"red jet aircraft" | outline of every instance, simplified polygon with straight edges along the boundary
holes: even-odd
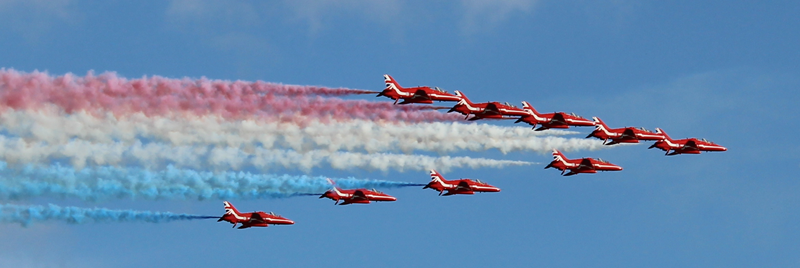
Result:
[[[430,188],[439,191],[439,196],[444,195],[445,196],[457,194],[473,194],[476,192],[500,192],[499,188],[483,182],[479,180],[463,179],[449,181],[444,179],[444,177],[434,170],[430,171],[432,181],[422,188],[425,189]],[[447,189],[447,193],[442,193]]]
[[[327,191],[318,198],[329,198],[336,201],[335,205],[339,203],[340,199],[345,201],[341,205],[345,205],[355,203],[368,204],[372,201],[397,201],[395,197],[383,193],[375,189],[370,190],[364,189],[344,190],[337,187],[331,179],[327,180],[333,185],[333,189]]]
[[[385,96],[395,100],[396,105],[401,98],[404,101],[399,104],[420,103],[430,104],[434,101],[459,101],[460,97],[449,93],[436,87],[432,88],[425,86],[409,88],[402,88],[390,75],[386,74],[384,76],[386,84],[386,88],[376,96],[378,97]]]
[[[447,112],[458,112],[467,116],[464,118],[467,119],[471,113],[475,116],[468,120],[490,119],[514,119],[509,117],[523,116],[527,114],[525,111],[507,103],[503,104],[497,102],[477,103],[472,103],[464,94],[459,91],[453,91],[457,96],[461,98],[457,104]]]
[[[554,160],[545,167],[545,169],[553,167],[562,171],[562,175],[569,176],[584,173],[597,173],[597,171],[619,171],[624,168],[610,163],[601,159],[586,158],[578,159],[567,159],[560,151],[553,149],[553,153]],[[567,170],[571,171],[566,174],[563,173]]]
[[[663,134],[664,139],[657,142],[647,149],[656,148],[666,151],[666,155],[689,154],[699,154],[703,151],[727,151],[727,148],[716,144],[705,139],[688,138],[684,139],[676,140],[671,139],[664,131],[657,127],[655,132]]]
[[[569,113],[559,112],[543,114],[538,113],[527,101],[523,101],[523,109],[526,113],[514,123],[524,122],[530,124],[535,128],[537,124],[542,125],[535,131],[540,131],[552,128],[556,128],[565,129],[570,127],[568,126],[595,126],[595,122],[579,116],[573,113]]]
[[[640,140],[664,140],[664,134],[653,132],[643,128],[628,127],[622,128],[611,129],[601,120],[597,117],[593,117],[596,124],[596,129],[585,138],[595,137],[604,140],[604,145],[611,145],[619,143],[639,143]]]
[[[237,229],[243,229],[251,227],[268,227],[269,224],[278,225],[290,225],[295,223],[293,221],[271,212],[267,213],[261,211],[249,213],[240,213],[232,204],[227,201],[223,201],[226,213],[217,220],[219,221],[226,221],[233,224],[235,228],[238,222],[243,224]]]

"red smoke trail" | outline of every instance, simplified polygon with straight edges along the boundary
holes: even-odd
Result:
[[[141,93],[161,95],[186,94],[194,95],[211,93],[227,95],[246,94],[271,94],[292,96],[297,95],[309,95],[340,96],[358,94],[371,94],[379,92],[366,90],[342,88],[332,88],[315,86],[288,85],[258,81],[254,82],[240,81],[210,80],[205,78],[195,79],[184,78],[180,79],[174,79],[155,76],[149,78],[145,77],[138,79],[128,79],[118,76],[114,73],[107,72],[97,76],[90,72],[84,77],[77,77],[72,74],[67,74],[63,76],[54,77],[42,72],[25,73],[12,70],[0,69],[0,74],[5,82],[15,81],[20,82],[24,81],[41,84],[55,83],[59,85],[79,87],[83,85],[90,86],[92,90],[98,90],[100,94],[104,94],[116,97],[125,96],[133,87]],[[153,90],[157,92],[147,92]]]
[[[54,77],[41,72],[25,73],[1,69],[0,74],[0,108],[25,109],[36,109],[48,104],[55,104],[67,113],[83,110],[92,113],[101,113],[109,111],[116,115],[141,112],[149,116],[169,114],[176,112],[187,112],[197,115],[215,114],[228,119],[246,119],[256,117],[287,117],[298,116],[302,118],[340,120],[360,119],[417,122],[446,121],[459,120],[460,116],[436,112],[432,106],[399,106],[386,102],[372,102],[361,100],[346,100],[335,98],[325,98],[313,95],[335,95],[358,94],[369,91],[305,86],[290,86],[258,82],[254,83],[238,81],[234,82],[184,79],[171,79],[156,77],[128,80],[107,72],[95,77],[91,72],[85,77],[76,77],[70,74]]]

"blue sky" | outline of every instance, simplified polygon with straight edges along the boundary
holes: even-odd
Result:
[[[44,223],[25,228],[14,225],[0,225],[0,267],[148,267],[242,265],[300,266],[342,265],[480,267],[492,265],[544,267],[798,267],[800,183],[795,179],[800,165],[800,147],[795,140],[799,116],[800,38],[799,3],[792,1],[616,1],[478,0],[417,2],[395,1],[289,1],[218,3],[214,1],[32,1],[0,0],[0,66],[24,71],[45,70],[53,74],[114,71],[126,77],[159,76],[249,80],[381,90],[383,73],[390,73],[404,86],[427,85],[465,92],[474,101],[529,101],[541,111],[565,111],[602,118],[611,126],[661,127],[674,137],[705,137],[728,147],[729,152],[669,157],[641,145],[568,153],[569,157],[601,157],[626,168],[622,172],[562,177],[540,165],[499,169],[455,170],[442,174],[447,178],[476,177],[503,188],[502,193],[440,198],[432,191],[408,188],[386,191],[400,198],[398,202],[339,207],[313,197],[233,202],[242,210],[272,210],[296,221],[297,225],[240,231],[214,221],[70,225],[61,223]],[[45,203],[222,215],[221,201],[162,201],[114,200],[95,204],[67,199],[34,199],[15,203]],[[349,176],[425,183],[430,178],[423,172],[336,171],[323,168],[312,170],[313,175]],[[538,153],[459,152],[454,155],[548,162],[551,156]],[[591,130],[579,127],[580,138]]]

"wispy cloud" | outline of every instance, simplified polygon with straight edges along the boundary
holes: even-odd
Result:
[[[265,4],[258,2],[232,2],[201,0],[172,0],[169,5],[167,11],[168,22],[174,26],[182,27],[202,25],[209,25],[214,27],[203,27],[203,29],[193,29],[207,32],[216,29],[218,34],[230,36],[239,29],[255,26],[267,26],[271,23],[276,23],[274,17],[281,17],[285,21],[293,21],[307,24],[309,33],[313,34],[326,29],[326,24],[332,20],[344,17],[356,16],[388,25],[397,25],[399,20],[397,14],[403,8],[399,1],[394,0],[382,1],[354,0],[335,1],[329,0],[307,0],[285,1],[269,4]],[[235,34],[241,38],[242,34]]]
[[[51,30],[54,27],[61,23],[73,24],[77,22],[80,16],[74,7],[75,3],[71,0],[0,0],[0,28],[10,29],[21,34],[27,40],[35,40]]]
[[[249,53],[260,51],[270,47],[268,40],[264,38],[265,34],[254,34],[247,31],[264,23],[264,18],[270,15],[264,13],[268,6],[256,3],[232,1],[182,0],[172,0],[169,4],[165,13],[167,26],[174,30],[181,31],[198,36],[210,46],[225,51],[245,51]]]
[[[371,21],[380,23],[389,27],[396,28],[402,25],[404,21],[400,15],[404,11],[404,6],[400,1],[394,0],[381,1],[355,0],[336,1],[332,0],[299,0],[295,1],[285,1],[285,3],[293,12],[295,18],[306,22],[309,26],[309,30],[312,34],[318,31],[324,30],[326,21],[339,17],[350,16],[359,16]]]
[[[186,0],[172,0],[168,6],[166,13],[171,22],[180,23],[197,23],[205,21],[209,23],[217,23],[221,22],[226,24],[245,25],[259,22],[259,12],[264,6],[252,3],[233,1]]]
[[[517,14],[529,14],[532,10],[539,0],[461,0],[460,2],[463,13],[462,19],[460,26],[464,34],[472,34],[483,31],[490,30],[511,17]]]
[[[590,101],[592,106],[602,106],[605,111],[613,112],[617,115],[627,114],[629,118],[638,121],[669,122],[681,122],[676,124],[691,128],[708,123],[710,118],[716,118],[728,121],[730,114],[743,114],[742,106],[752,111],[758,107],[748,107],[748,103],[763,96],[762,90],[777,86],[770,75],[760,74],[756,71],[745,69],[725,69],[693,74],[676,78],[663,84],[638,87],[621,93],[605,97],[600,102],[596,99]],[[642,113],[642,104],[647,104],[647,113]]]
[[[285,2],[293,10],[296,17],[307,22],[312,32],[324,30],[326,21],[345,16],[360,16],[366,20],[379,23],[390,28],[395,32],[402,33],[404,27],[411,26],[410,18],[419,19],[424,16],[432,4],[413,5],[407,2],[394,0],[384,1],[351,0],[345,1],[320,0],[298,0]],[[460,0],[454,9],[443,9],[439,11],[456,13],[453,17],[461,20],[451,22],[453,26],[461,28],[463,32],[470,34],[490,29],[502,23],[512,16],[519,13],[530,13],[538,0]]]
[[[423,27],[427,23],[434,23],[434,18],[442,19],[453,18],[449,21],[436,21],[435,23],[446,23],[468,35],[493,29],[515,15],[531,13],[539,0],[464,0],[439,6],[429,3],[412,3],[396,0],[379,1],[359,0],[305,0],[285,1],[268,4],[257,2],[225,2],[205,0],[190,1],[186,0],[172,0],[167,9],[168,22],[171,26],[189,30],[202,34],[212,36],[214,40],[227,36],[233,36],[243,40],[251,40],[257,36],[267,36],[262,33],[252,33],[245,30],[256,28],[270,30],[272,24],[289,22],[307,25],[308,34],[312,36],[324,31],[328,31],[339,20],[360,20],[364,23],[375,24],[385,28],[396,36],[401,36],[412,27]],[[222,42],[221,47],[228,47],[233,45],[253,42]]]

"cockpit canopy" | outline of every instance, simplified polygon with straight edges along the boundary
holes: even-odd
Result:
[[[601,158],[597,158],[596,160],[603,163],[609,163],[609,162],[604,160]]]
[[[715,144],[715,143],[704,138],[701,138],[700,140],[707,143]]]
[[[580,118],[584,118],[578,115],[573,112],[570,112],[569,115],[575,117]]]
[[[382,195],[382,192],[374,188],[373,187],[370,191],[377,193],[381,193]]]
[[[638,127],[637,129],[641,130],[642,131],[649,132],[653,132],[643,127]]]
[[[478,179],[475,180],[475,181],[480,184],[486,184],[486,183]]]
[[[504,105],[509,107],[518,108],[514,105],[509,103],[510,102],[505,102]]]
[[[277,217],[280,217],[280,215],[275,213],[271,211],[267,213],[269,214],[269,215]]]
[[[440,92],[446,93],[448,92],[444,90],[439,88],[440,87],[434,87],[433,90]]]

